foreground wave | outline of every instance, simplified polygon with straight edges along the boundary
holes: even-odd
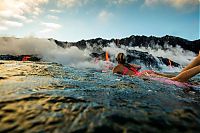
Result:
[[[79,69],[48,62],[32,62],[10,61],[0,61],[0,132],[86,132],[101,132],[105,131],[112,132],[162,132],[164,128],[169,130],[165,132],[198,132],[200,129],[200,92],[197,88],[182,88],[172,84],[171,85],[157,81],[148,79],[142,79],[133,77],[114,75],[110,72],[103,73],[94,69]],[[191,80],[192,84],[200,81],[200,76],[198,75]]]

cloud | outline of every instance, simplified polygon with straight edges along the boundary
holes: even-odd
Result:
[[[14,21],[3,19],[5,20],[1,20],[0,23],[0,31],[4,31],[9,29],[10,28],[19,28],[23,26],[25,24],[15,21]]]
[[[91,3],[91,0],[58,0],[58,5],[60,6],[64,6],[68,8],[79,7],[85,5],[90,1]]]
[[[116,4],[116,5],[127,4],[137,1],[138,0],[107,0],[109,3]]]
[[[48,20],[49,19],[58,20],[60,18],[57,16],[51,15],[47,15]]]
[[[46,27],[49,28],[53,29],[57,29],[61,28],[61,25],[59,24],[54,23],[50,23],[42,22],[41,24]]]
[[[161,1],[159,0],[145,0],[145,5],[150,6],[152,6],[157,4]]]
[[[22,23],[14,21],[4,20],[0,22],[2,26],[3,25],[5,27],[22,27],[24,25]]]
[[[97,4],[97,0],[56,0],[59,2],[57,2],[59,6],[64,6],[68,8],[80,7],[85,5],[89,3],[96,2]],[[118,5],[124,4],[128,4],[139,0],[104,0],[108,3]]]
[[[200,0],[145,0],[145,5],[150,6],[158,5],[159,4],[167,4],[173,7],[180,9],[188,6],[192,6],[199,5]]]
[[[44,29],[38,32],[41,34],[47,34],[51,32],[53,30],[51,29]]]
[[[17,16],[26,17],[23,15],[30,14],[38,15],[42,12],[40,7],[43,3],[44,4],[48,2],[48,0],[1,0],[0,7],[1,7],[0,9],[0,13],[2,14],[6,14],[7,16],[7,13],[10,17],[11,15],[15,16]]]
[[[42,11],[41,6],[42,5],[48,2],[48,0],[1,0],[0,5],[0,23],[2,23],[2,21],[8,21],[6,22],[8,25],[15,26],[22,26],[21,21],[25,23],[29,23],[33,21],[32,19],[26,17],[29,16],[35,16],[39,15]],[[14,20],[18,22],[16,22],[12,21]]]
[[[8,29],[6,26],[0,26],[0,31],[4,31]]]
[[[55,9],[52,9],[48,11],[51,11],[49,12],[56,13],[61,13],[63,11]]]
[[[42,22],[41,25],[44,26],[44,27],[45,28],[38,33],[44,34],[48,34],[53,31],[60,29],[62,26],[59,24],[54,23],[50,23]]]
[[[106,22],[109,18],[113,16],[113,14],[112,13],[105,10],[103,10],[99,13],[98,18],[99,20],[103,22]]]
[[[177,8],[181,8],[189,5],[195,6],[193,5],[198,5],[199,4],[199,0],[165,0],[166,2],[167,3]]]

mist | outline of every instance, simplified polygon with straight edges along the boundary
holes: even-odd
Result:
[[[193,58],[197,56],[196,55],[195,53],[191,51],[185,50],[178,45],[175,46],[177,47],[173,47],[167,44],[166,43],[165,48],[161,48],[163,47],[157,45],[157,46],[154,47],[156,48],[146,47],[127,47],[127,49],[135,50],[143,52],[147,52],[155,57],[160,57],[167,58],[180,64],[183,66],[184,66],[190,63],[192,59],[195,59]]]
[[[126,49],[117,47],[115,43],[110,43],[108,46],[108,47],[101,48],[104,49],[102,50],[106,52],[106,50],[109,54],[112,61],[115,61],[115,59],[118,53],[124,53],[126,56],[127,52],[126,54]]]
[[[91,52],[93,51],[93,47],[92,47],[88,44],[87,43],[87,48],[85,50],[81,50],[77,47],[74,46],[66,48],[63,48],[59,46],[53,41],[31,37],[27,37],[19,39],[12,37],[4,37],[0,38],[0,55],[4,55],[8,54],[13,55],[35,55],[41,58],[42,58],[43,61],[47,61],[59,63],[65,65],[82,68],[91,68],[102,69],[106,63],[103,61],[94,62],[96,61],[90,57]],[[185,50],[179,46],[173,47],[166,44],[164,48],[160,46],[156,45],[155,46],[154,48],[148,47],[133,47],[125,46],[121,45],[121,48],[117,47],[115,43],[111,43],[106,47],[102,47],[102,51],[107,51],[109,54],[110,59],[111,63],[114,62],[116,63],[115,58],[118,53],[122,53],[127,54],[126,50],[135,50],[145,52],[147,52],[155,57],[161,57],[168,58],[184,66],[190,63],[192,59],[196,56],[196,54],[190,51]]]
[[[7,38],[3,37],[5,38],[0,38],[0,54],[3,55],[9,54],[12,55],[36,55],[42,58],[42,60],[47,61],[60,63],[64,65],[75,66],[81,65],[81,63],[86,64],[87,64],[87,67],[90,67],[90,63],[88,61],[90,57],[90,55],[89,57],[90,51],[86,50],[81,50],[76,47],[72,47],[68,48],[65,49],[58,46],[57,45],[55,42],[47,40],[48,39],[41,39],[32,37],[28,37],[20,39],[12,38],[11,37]]]

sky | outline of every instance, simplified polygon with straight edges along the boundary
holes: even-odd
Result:
[[[52,38],[63,41],[70,41],[72,42],[84,39],[89,39],[101,37],[101,38],[108,39],[114,38],[118,39],[131,36],[132,35],[140,35],[161,37],[167,35],[171,35],[181,37],[190,40],[195,40],[200,38],[200,32],[199,24],[200,26],[199,13],[200,11],[199,6],[200,0],[0,0],[0,36],[27,37],[32,36],[42,38]]]

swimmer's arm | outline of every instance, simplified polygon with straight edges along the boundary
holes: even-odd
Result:
[[[154,72],[156,75],[164,77],[171,78],[175,76],[175,75],[170,74],[166,74],[162,73]]]
[[[117,67],[114,67],[112,70],[113,73],[118,73],[118,71]]]
[[[122,74],[122,69],[120,65],[118,65],[114,67],[112,71],[114,72],[112,73]]]

